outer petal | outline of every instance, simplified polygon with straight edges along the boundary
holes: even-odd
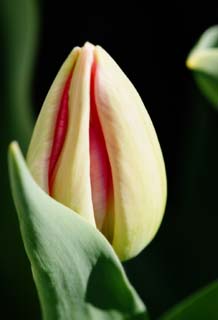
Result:
[[[91,44],[87,43],[82,49],[74,70],[69,93],[69,111],[68,128],[63,148],[56,167],[56,176],[54,180],[52,195],[55,199],[76,211],[88,221],[95,225],[91,191],[90,172],[89,139],[90,98],[90,85],[91,69],[93,61],[93,47]]]
[[[140,252],[153,238],[161,222],[165,208],[166,196],[166,179],[164,163],[158,140],[150,118],[137,92],[128,79],[113,60],[99,45],[95,50],[95,57],[97,66],[95,82],[95,92],[97,108],[105,139],[112,171],[112,175],[114,192],[114,204],[113,237],[112,244],[121,259],[124,260],[134,256]]]
[[[36,182],[48,193],[48,175],[49,157],[50,157],[56,121],[58,110],[63,89],[70,72],[72,69],[76,61],[80,51],[80,48],[74,48],[62,66],[55,79],[49,91],[41,110],[40,114],[36,123],[30,145],[28,150],[27,157],[27,163],[30,170]]]

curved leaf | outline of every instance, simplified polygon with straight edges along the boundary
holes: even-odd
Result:
[[[192,70],[197,83],[199,87],[202,92],[212,104],[218,109],[218,26],[213,26],[203,33],[197,43],[191,51],[187,59],[186,64],[188,68]]]
[[[22,236],[27,254],[30,260],[34,279],[37,287],[43,314],[45,320],[92,319],[148,319],[147,313],[143,304],[130,284],[118,259],[109,243],[98,231],[70,209],[57,202],[46,194],[35,182],[31,176],[17,144],[12,142],[9,151],[9,163],[12,191],[18,214]]]
[[[218,281],[216,281],[203,289],[194,294],[176,306],[171,310],[159,319],[161,320],[200,320],[216,320],[218,317]]]

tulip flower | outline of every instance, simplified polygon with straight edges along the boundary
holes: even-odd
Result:
[[[164,213],[166,198],[166,177],[164,163],[158,140],[150,118],[137,92],[131,83],[115,62],[100,46],[95,46],[87,43],[81,48],[74,48],[62,66],[49,91],[38,118],[32,137],[27,156],[27,163],[34,179],[50,196],[79,214],[86,220],[101,231],[111,244],[121,260],[126,260],[136,255],[152,240],[158,229]]]

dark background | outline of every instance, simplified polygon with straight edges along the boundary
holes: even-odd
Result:
[[[74,46],[82,46],[87,40],[95,44],[100,44],[117,62],[138,90],[152,119],[158,135],[165,161],[168,179],[168,202],[164,219],[156,238],[138,257],[124,264],[129,279],[147,306],[150,313],[154,318],[188,295],[217,278],[218,263],[217,248],[218,232],[218,193],[217,189],[218,173],[217,165],[218,161],[218,114],[207,102],[196,87],[190,71],[185,68],[185,60],[190,50],[203,31],[212,25],[218,24],[218,6],[198,5],[192,9],[191,6],[160,6],[156,4],[151,8],[148,4],[143,8],[125,5],[121,14],[114,7],[111,15],[108,11],[111,3],[102,2],[101,15],[81,3],[80,8],[76,8],[74,3],[62,0],[61,2],[41,1],[40,12],[40,26],[37,57],[32,88],[32,97],[36,116],[40,109],[46,94],[56,74],[64,60]],[[2,243],[7,243],[7,254],[2,258],[1,283],[1,300],[9,318],[24,319],[39,319],[40,312],[35,288],[32,279],[31,272],[20,237],[16,215],[13,212],[13,229],[11,234],[9,225],[4,220],[4,227],[8,230],[1,239]],[[17,253],[13,253],[15,241]]]

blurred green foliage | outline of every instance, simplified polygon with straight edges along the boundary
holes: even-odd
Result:
[[[38,29],[38,12],[37,1],[31,0],[22,0],[18,1],[14,0],[2,0],[0,3],[0,41],[1,45],[0,74],[0,105],[1,109],[0,126],[0,183],[1,205],[0,242],[1,258],[0,262],[1,268],[0,276],[1,290],[1,298],[2,310],[5,310],[7,319],[39,319],[39,306],[35,288],[33,282],[29,263],[23,250],[23,246],[20,235],[16,214],[12,200],[9,186],[7,162],[7,150],[9,142],[15,138],[19,141],[24,151],[26,150],[30,137],[33,121],[33,108],[31,98],[33,69],[36,52]]]
[[[192,295],[177,305],[161,317],[159,320],[198,320],[216,320],[218,316],[218,282],[216,281],[205,288]]]

